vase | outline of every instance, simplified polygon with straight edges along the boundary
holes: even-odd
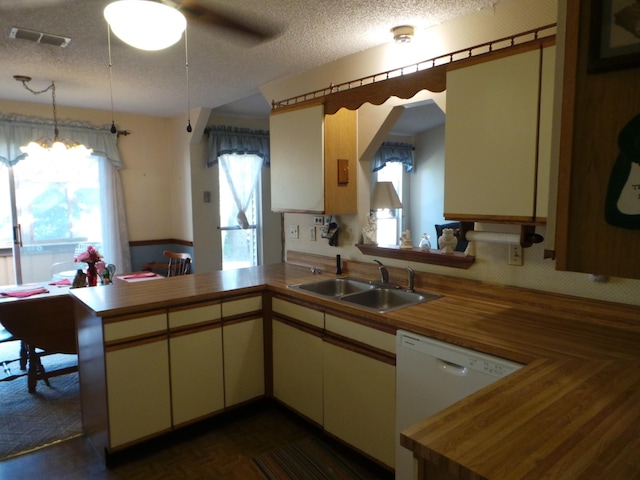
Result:
[[[97,286],[97,281],[98,275],[96,267],[95,262],[87,262],[87,283],[89,287]]]

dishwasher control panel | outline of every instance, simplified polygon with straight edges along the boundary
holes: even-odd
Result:
[[[520,364],[485,354],[420,335],[405,331],[398,331],[397,338],[398,348],[406,348],[434,357],[441,362],[443,368],[458,369],[461,374],[466,368],[484,373],[491,376],[500,378],[514,372],[523,366]]]

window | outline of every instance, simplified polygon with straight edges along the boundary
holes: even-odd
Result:
[[[31,155],[10,168],[2,165],[1,175],[3,202],[0,227],[2,246],[11,248],[13,241],[11,206],[15,205],[16,224],[20,225],[20,237],[22,244],[14,254],[17,264],[14,268],[18,283],[45,281],[51,278],[51,266],[58,262],[72,262],[77,244],[84,242],[102,243],[102,208],[101,204],[99,159],[91,156],[76,158]],[[11,201],[10,190],[12,180],[14,188],[14,202]],[[2,279],[7,283],[14,283],[13,279]]]
[[[394,245],[398,244],[402,228],[402,224],[400,214],[400,209],[385,209],[377,211],[377,241],[379,245]],[[384,181],[388,181],[392,182],[400,199],[402,199],[403,173],[403,164],[400,162],[388,162],[386,165],[375,173],[377,182]]]
[[[223,270],[254,266],[259,264],[259,247],[261,200],[261,171],[263,160],[258,155],[226,154],[219,157],[220,224],[222,251],[222,266]]]
[[[110,132],[110,126],[94,128],[89,125],[71,122],[60,127],[60,138],[70,138],[94,150],[92,155],[79,157],[66,151],[25,157],[19,149],[34,139],[51,134],[51,125],[47,121],[0,115],[0,245],[5,247],[0,253],[0,280],[3,284],[41,282],[51,279],[51,268],[54,263],[69,262],[71,270],[78,267],[72,263],[79,244],[98,244],[106,262],[115,264],[119,271],[131,271],[131,267],[126,220],[119,170],[122,166],[117,146],[117,136]],[[19,231],[22,245],[14,243],[14,233]]]

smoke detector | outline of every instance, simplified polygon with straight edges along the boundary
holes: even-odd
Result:
[[[64,48],[71,42],[71,38],[26,29],[18,27],[12,27],[10,32],[9,37],[15,39],[21,39],[31,41],[37,43],[46,44]]]

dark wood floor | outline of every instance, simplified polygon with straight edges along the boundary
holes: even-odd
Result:
[[[65,480],[142,479],[176,479],[265,480],[251,460],[254,456],[310,435],[322,435],[319,431],[274,403],[266,402],[256,406],[235,412],[196,428],[185,429],[170,437],[147,445],[143,448],[115,458],[108,469],[89,441],[82,437],[70,440],[0,463],[0,478],[16,480],[29,479]],[[341,449],[355,461],[359,462],[380,479],[394,479],[392,474],[373,465],[357,455]]]

